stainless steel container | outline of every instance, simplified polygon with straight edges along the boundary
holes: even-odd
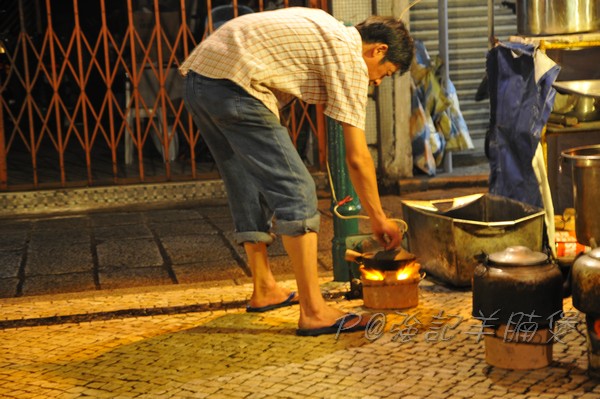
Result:
[[[517,24],[517,30],[520,35],[531,35],[535,36],[564,34],[590,32],[600,30],[600,0],[517,0],[516,4]]]
[[[573,195],[575,211],[576,211],[575,224],[576,235],[578,242],[595,248],[599,244],[600,238],[600,207],[597,205],[600,198],[600,145],[592,145],[569,149],[561,153],[562,158],[569,162],[572,168]]]

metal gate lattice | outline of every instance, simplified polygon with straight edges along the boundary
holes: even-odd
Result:
[[[82,0],[8,0],[5,7],[19,19],[17,24],[11,17],[0,24],[0,191],[51,188],[133,184],[145,182],[196,180],[219,177],[210,156],[181,99],[181,78],[176,69],[196,45],[214,28],[213,10],[221,5],[218,1],[207,0],[205,6],[194,0],[85,0],[85,7]],[[324,159],[324,126],[321,108],[300,104],[294,106],[285,122],[295,143],[315,138],[317,156],[306,156],[314,160],[313,167],[320,168]],[[246,4],[255,12],[294,5],[315,6],[327,3],[294,4],[288,1],[251,1],[235,0],[230,3],[234,18]]]

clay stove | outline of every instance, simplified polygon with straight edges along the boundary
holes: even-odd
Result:
[[[421,279],[418,263],[414,262],[396,271],[381,271],[374,269],[367,269],[362,264],[359,268],[361,275],[364,305],[369,308],[378,309],[400,309],[414,307],[418,305],[418,285]]]
[[[415,261],[415,256],[403,250],[394,252],[382,252],[361,254],[350,250],[346,254],[346,259],[359,263],[364,306],[373,309],[402,309],[418,306],[418,285],[421,279],[419,263]]]

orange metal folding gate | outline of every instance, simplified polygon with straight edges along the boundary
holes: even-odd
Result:
[[[197,43],[213,31],[218,0],[206,0],[205,8],[193,0],[43,0],[38,2],[13,0],[16,6],[13,16],[20,22],[7,39],[0,42],[0,191],[30,190],[47,188],[134,184],[144,182],[192,180],[215,177],[216,173],[208,152],[181,99],[177,68]],[[320,169],[325,165],[325,124],[321,108],[297,102],[289,109],[285,121],[295,144],[307,154],[307,162]],[[232,0],[231,17],[235,17],[243,7],[242,0]],[[38,5],[34,13],[40,18],[35,30],[29,20],[32,4]],[[325,0],[314,0],[302,5],[327,9]],[[270,5],[268,1],[259,0],[252,11],[260,12]],[[285,0],[283,6],[297,5]]]

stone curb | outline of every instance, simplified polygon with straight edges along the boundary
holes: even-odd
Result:
[[[7,218],[23,216],[34,216],[71,213],[75,212],[113,210],[133,206],[161,206],[203,200],[226,200],[226,194],[221,180],[207,180],[205,181],[150,183],[145,184],[102,187],[68,188],[21,192],[10,192],[0,193],[0,218]],[[489,175],[483,175],[420,177],[401,179],[385,184],[382,190],[382,195],[387,191],[401,193],[437,189],[463,187],[484,186],[488,184]],[[312,174],[319,192],[329,191],[327,175],[322,172],[316,172]]]
[[[213,311],[240,308],[245,306],[252,292],[252,284],[236,284],[229,281],[211,282],[210,286],[206,284],[185,284],[174,286],[162,286],[144,287],[143,292],[138,288],[129,288],[113,290],[1,299],[2,317],[0,321],[0,330],[14,328],[71,323],[77,323],[124,318]],[[348,292],[348,283],[332,281],[331,276],[320,276],[320,283],[325,300],[334,300],[342,297]],[[280,286],[295,290],[297,287],[294,279],[280,281]]]

